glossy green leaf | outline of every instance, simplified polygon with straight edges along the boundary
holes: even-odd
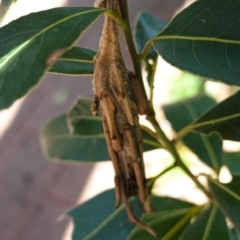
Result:
[[[138,17],[137,17],[135,29],[135,38],[136,46],[139,52],[141,52],[149,39],[154,36],[166,26],[166,23],[161,21],[157,18],[152,15],[151,13],[145,11],[141,13],[140,13]],[[157,57],[157,53],[155,52],[153,48],[152,47],[149,51],[148,56],[149,59],[154,59]]]
[[[96,135],[100,136],[103,135],[102,120],[101,118],[97,117],[91,117],[79,116],[73,128],[73,133],[80,136],[83,135],[87,135],[89,136],[93,134],[95,139]],[[162,148],[162,145],[150,134],[146,131],[146,128],[142,128],[143,146],[143,151],[148,151],[160,148]]]
[[[44,129],[41,136],[42,147],[45,154],[50,158],[54,160],[70,161],[91,162],[109,160],[107,148],[104,136],[104,134],[102,133],[94,135],[80,135],[72,134],[69,130],[67,123],[67,119],[66,115],[61,115],[48,123]],[[88,122],[88,128],[95,127],[95,122]]]
[[[145,45],[150,38],[154,36],[166,26],[166,23],[161,21],[160,20],[156,18],[148,12],[142,12],[138,17],[136,21],[135,32],[135,36],[134,34],[137,49],[140,53],[142,51]],[[147,73],[147,79],[151,86],[154,76],[153,75],[156,67],[154,63],[157,59],[157,54],[152,47],[144,60],[145,64],[145,68]]]
[[[240,72],[239,68],[240,50],[240,26],[239,17],[240,1],[238,0],[220,1],[200,0],[195,2],[177,15],[170,23],[157,37],[153,38],[153,45],[155,49],[166,61],[179,68],[202,76],[208,78],[219,80],[228,84],[240,85]]]
[[[212,133],[218,133],[222,139],[236,141],[240,141],[240,90],[237,93],[223,101],[215,106],[202,116],[193,123],[191,127],[195,131],[209,135]]]
[[[173,198],[169,197],[161,197],[152,195],[151,198],[151,205],[152,205],[154,210],[157,211],[162,211],[160,212],[169,211],[173,211],[181,209],[189,209],[194,206],[193,204],[188,202]]]
[[[41,135],[42,148],[45,154],[50,158],[56,160],[68,161],[91,162],[109,160],[109,157],[104,135],[102,125],[102,121],[101,117],[93,117],[90,108],[92,101],[91,99],[80,97],[77,102],[69,113],[68,116],[64,115],[59,116],[49,122],[44,128]],[[160,148],[161,144],[144,128],[142,129],[143,139],[143,145],[144,151],[147,151]]]
[[[130,223],[127,217],[124,206],[122,205],[117,209],[115,211],[115,192],[113,189],[104,192],[91,199],[85,203],[81,205],[74,208],[68,212],[68,215],[72,217],[75,225],[72,240],[113,240],[121,240],[126,239],[131,230],[133,229],[134,225]],[[136,199],[131,202],[135,214],[138,218],[142,213],[142,209]]]
[[[231,221],[234,225],[237,230],[240,231],[240,180],[240,176],[233,176],[233,180],[230,183],[226,184],[222,184],[217,181],[210,178],[208,178],[208,182],[210,191],[214,198],[218,204],[219,207],[222,211]]]
[[[223,157],[222,164],[227,166],[232,175],[240,175],[240,152],[223,152]]]
[[[194,208],[199,209],[202,207],[194,206],[192,204],[175,199],[166,197],[161,197],[151,196],[151,205],[155,211],[144,216],[140,219],[146,223],[154,229],[159,235],[163,239],[177,239],[180,234],[189,222],[194,215],[190,214]],[[150,235],[142,229],[140,227],[136,226],[131,233],[127,239],[128,240],[152,240],[157,239]],[[166,237],[170,235],[172,237]]]
[[[163,109],[167,118],[170,122],[175,131],[178,132],[182,129],[187,126],[207,110],[215,104],[214,100],[204,95],[198,95],[198,96],[191,98],[172,104],[164,106]],[[189,133],[182,139],[185,144],[205,163],[211,167],[217,172],[219,172],[221,164],[222,154],[222,143],[217,135],[213,135],[209,137],[204,136],[194,133]]]
[[[41,135],[42,148],[45,154],[51,159],[58,161],[58,160],[65,161],[89,162],[104,161],[109,160],[108,152],[103,131],[102,126],[102,122],[101,118],[93,117],[85,117],[83,116],[78,118],[77,123],[74,128],[70,127],[71,131],[69,130],[69,126],[67,122],[69,122],[69,118],[66,117],[66,115],[62,115],[50,121],[45,127]],[[144,151],[147,151],[159,148],[162,146],[151,135],[144,131],[143,132],[145,138],[143,141],[143,145]]]
[[[37,84],[44,74],[66,50],[70,48],[81,35],[104,11],[103,9],[84,7],[76,7],[72,8],[60,8],[52,9],[31,14],[20,18],[8,24],[0,29],[0,37],[1,41],[0,50],[0,109],[7,108],[17,99],[24,95]]]
[[[93,101],[93,100],[87,98],[81,97],[80,97],[75,104],[71,110],[68,115],[69,121],[69,125],[72,130],[73,134],[84,135],[99,135],[103,134],[102,123],[101,115],[100,117],[93,117],[90,108]],[[141,126],[143,141],[143,150],[145,151],[149,151],[155,149],[161,148],[162,147],[155,137],[154,137],[148,132],[150,131],[148,128]],[[100,110],[99,113],[100,115]]]
[[[225,217],[219,209],[216,204],[213,204],[199,214],[186,228],[178,239],[179,240],[209,240],[207,239],[216,240],[230,240],[228,229],[226,224]]]
[[[72,75],[92,75],[93,73],[93,59],[96,54],[96,52],[92,50],[75,46],[71,49],[67,51],[64,55],[59,58],[54,65],[49,71],[49,72],[61,74]]]

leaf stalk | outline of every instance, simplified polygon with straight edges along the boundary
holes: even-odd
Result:
[[[147,99],[147,97],[143,82],[141,68],[141,61],[139,60],[137,52],[135,46],[132,34],[132,29],[131,31],[129,16],[128,11],[128,7],[127,0],[121,0],[123,1],[119,1],[120,11],[121,16],[124,21],[125,21],[126,25],[124,28],[122,28],[123,33],[125,40],[126,41],[128,50],[130,54],[131,60],[133,67],[135,75],[136,75],[140,85],[141,90],[144,95],[144,98]]]
[[[143,61],[146,57],[149,51],[152,46],[153,38],[150,38],[145,45],[141,53],[138,55],[139,61]]]
[[[111,10],[109,10],[104,13],[116,21],[117,24],[123,29],[125,29],[127,25],[125,20],[121,17],[115,12]]]
[[[153,126],[157,134],[160,138],[162,144],[165,148],[167,150],[171,153],[175,160],[177,165],[188,175],[197,186],[200,190],[201,189],[204,194],[209,198],[211,198],[211,196],[210,194],[205,188],[197,179],[198,178],[191,173],[191,172],[185,165],[181,159],[175,147],[172,142],[169,141],[165,134],[160,127],[154,116],[152,116],[148,117],[149,120]]]

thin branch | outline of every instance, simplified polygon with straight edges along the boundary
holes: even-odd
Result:
[[[145,131],[151,135],[151,136],[157,140],[158,140],[158,137],[156,133],[149,128],[143,125],[140,125],[140,129]],[[160,145],[160,142],[159,143]]]
[[[212,198],[210,194],[205,188],[197,179],[198,178],[191,173],[191,172],[185,165],[181,159],[175,147],[169,140],[166,136],[165,134],[159,126],[158,122],[156,121],[155,117],[149,116],[151,117],[148,117],[149,120],[152,124],[157,134],[160,138],[164,147],[171,153],[175,160],[177,164],[192,180],[197,186],[200,190],[201,189],[208,198]]]
[[[141,65],[141,61],[139,61],[137,52],[135,46],[132,34],[132,30],[131,30],[129,17],[128,10],[127,0],[121,0],[120,2],[119,0],[120,12],[120,13],[122,17],[125,21],[126,23],[126,27],[124,28],[122,28],[124,37],[127,44],[128,50],[130,54],[131,59],[134,70],[134,72],[136,75],[138,79],[140,86],[141,89],[145,99],[147,99],[147,97],[143,82],[142,76]]]
[[[158,61],[157,57],[152,67],[153,72],[151,78],[149,85],[150,89],[150,93],[149,102],[151,109],[153,109],[153,105],[154,89],[154,80],[157,66],[158,62]]]
[[[145,45],[142,51],[138,56],[139,61],[141,61],[145,59],[149,51],[152,46],[152,40],[153,42],[152,38],[150,38]]]
[[[120,27],[124,29],[125,27],[126,29],[126,23],[124,19],[120,17],[117,13],[111,10],[109,10],[104,13],[107,15],[116,21],[116,22]]]

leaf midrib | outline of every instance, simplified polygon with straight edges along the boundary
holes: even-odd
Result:
[[[205,136],[200,135],[200,139],[201,138],[206,149],[210,158],[212,165],[215,171],[218,173],[220,169],[219,163],[216,155],[212,145],[208,138],[204,137]],[[195,119],[197,118],[197,114],[194,109],[192,105],[189,103],[185,103],[185,106],[187,109],[192,118]]]
[[[56,61],[67,61],[71,62],[86,63],[92,63],[94,62],[90,60],[78,59],[64,58],[60,58]]]
[[[209,236],[211,229],[212,226],[217,213],[218,208],[217,207],[216,203],[214,203],[209,216],[205,229],[203,237],[203,240],[207,240]]]
[[[156,223],[160,223],[166,221],[170,219],[184,215],[186,213],[191,210],[191,207],[187,208],[185,208],[174,210],[169,211],[169,214],[165,214],[162,216],[156,217],[155,219],[148,222],[147,223],[152,226],[153,225]],[[159,211],[159,213],[164,213],[164,211]]]
[[[232,197],[239,201],[240,201],[240,195],[239,195],[233,191],[229,188],[225,186],[224,185],[208,176],[206,176],[208,179],[210,181],[214,184],[216,185]]]
[[[215,124],[223,122],[229,120],[239,117],[240,117],[240,113],[236,113],[238,114],[233,114],[229,116],[219,118],[202,122],[197,123],[193,123],[185,127],[181,130],[178,132],[178,136],[177,139],[181,139],[184,136],[189,132],[196,129],[197,132],[197,128],[204,127],[210,125],[215,125]]]
[[[123,204],[118,208],[103,221],[94,229],[87,235],[81,240],[86,240],[90,239],[95,235],[96,235],[99,230],[100,230],[111,221],[112,221],[115,216],[124,209],[124,204]]]
[[[191,127],[191,129],[195,129],[203,126],[209,125],[213,125],[217,123],[229,120],[235,118],[240,117],[240,113],[236,113],[238,114],[233,114],[229,116],[225,117],[222,117],[215,120],[211,120],[198,123],[190,125]]]
[[[205,37],[187,36],[171,35],[167,35],[165,36],[157,36],[152,38],[152,42],[159,40],[180,40],[197,41],[215,42],[218,42],[228,44],[235,44],[240,45],[240,40],[233,40],[220,38],[212,37]]]
[[[32,40],[36,38],[45,32],[46,32],[50,29],[68,20],[79,16],[82,15],[92,12],[104,12],[104,10],[103,9],[95,8],[94,9],[83,11],[85,12],[79,12],[71,15],[60,20],[59,20],[45,28],[44,28],[36,34],[27,40],[23,42],[20,46],[16,48],[17,51],[15,52],[17,53],[24,47],[31,42],[32,42]],[[15,54],[13,54],[5,60],[4,63],[9,61]],[[3,63],[2,65],[4,65]],[[20,50],[19,48],[20,47]]]
[[[74,14],[64,18],[54,23],[43,29],[38,33],[34,35],[34,36],[29,39],[30,41],[35,38],[42,34],[43,33],[47,31],[55,26],[72,18],[78,17],[78,16],[86,14],[92,12],[103,11],[102,9],[98,9],[94,8],[96,9],[88,10],[83,12],[77,13]]]
[[[182,216],[188,212],[192,209],[192,207],[188,207],[186,208],[182,208],[171,210],[160,211],[156,212],[156,218],[152,220],[148,221],[145,222],[150,226],[153,226],[154,224],[158,224],[174,218]],[[140,233],[138,232],[143,230],[140,228],[136,228],[132,230],[132,231],[129,235],[127,239],[131,239],[131,237],[135,235]],[[157,216],[158,214],[162,214],[159,216]]]

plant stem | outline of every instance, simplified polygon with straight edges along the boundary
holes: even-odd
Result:
[[[185,165],[182,161],[175,147],[169,140],[166,136],[165,134],[160,127],[154,116],[149,116],[148,118],[149,120],[152,124],[157,134],[160,138],[164,147],[172,154],[177,164],[192,180],[197,186],[197,187],[203,191],[208,198],[211,198],[211,196],[209,192],[208,192],[191,172]]]
[[[120,12],[121,16],[126,23],[126,24],[125,28],[122,28],[124,37],[126,41],[128,49],[131,59],[134,70],[135,75],[136,75],[138,80],[143,94],[144,94],[144,98],[147,99],[147,97],[143,82],[141,68],[141,61],[139,61],[137,52],[135,46],[132,34],[132,29],[131,31],[129,16],[128,11],[128,7],[127,0],[120,0],[119,3],[120,8]]]
[[[150,95],[149,100],[150,108],[153,109],[154,109],[153,105],[154,89],[154,80],[157,66],[158,62],[158,58],[156,58],[156,59],[152,66],[151,65],[152,69],[152,72],[153,70],[149,85],[150,89]]]
[[[149,128],[143,125],[140,125],[141,130],[143,130],[150,134],[152,137],[158,140],[158,137],[154,131],[153,131]],[[159,141],[159,146],[161,146],[160,142]]]
[[[144,60],[147,55],[149,51],[152,46],[152,38],[150,38],[145,45],[142,51],[139,55],[139,61],[140,61]]]
[[[104,14],[106,14],[113,19],[114,19],[119,26],[124,29],[126,26],[126,22],[115,12],[111,10],[109,10]]]
[[[120,0],[119,3],[120,10],[120,14],[124,21],[125,21],[126,25],[124,28],[122,28],[125,39],[127,43],[128,48],[131,58],[134,71],[137,77],[140,84],[141,89],[144,94],[144,96],[147,100],[147,97],[143,82],[141,68],[141,62],[138,57],[138,56],[133,39],[132,33],[130,25],[128,10],[127,0]],[[160,140],[165,148],[172,154],[175,159],[176,163],[194,182],[197,186],[199,188],[204,192],[207,197],[211,198],[210,194],[201,184],[185,165],[182,161],[177,152],[174,145],[168,139],[165,134],[160,127],[155,117],[155,112],[152,105],[148,100],[148,104],[149,112],[147,118],[150,122],[154,128]],[[141,60],[147,53],[151,46],[151,42],[150,39],[144,48],[143,53]]]

